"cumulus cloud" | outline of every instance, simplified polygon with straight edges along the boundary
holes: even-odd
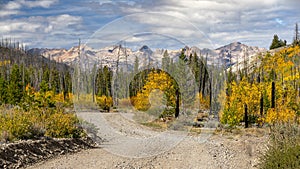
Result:
[[[73,36],[74,32],[80,32],[79,27],[82,22],[82,18],[79,16],[74,16],[67,14],[63,14],[61,15],[44,17],[42,16],[32,16],[27,18],[13,19],[7,19],[0,22],[0,34],[4,38],[11,38],[11,37],[22,40],[32,41],[31,44],[33,45],[50,44],[48,38],[51,36],[57,38],[53,44],[60,45],[58,42],[66,43],[66,41],[58,40],[59,38],[63,38],[63,36],[69,36],[67,37]]]
[[[82,0],[69,3],[56,0],[15,0],[8,2],[0,7],[0,35],[5,36],[23,36],[27,39],[30,35],[41,39],[39,40],[47,39],[47,43],[51,45],[58,41],[66,43],[81,35],[87,37],[93,32],[100,28],[102,32],[101,40],[109,43],[115,40],[125,38],[130,34],[138,33],[142,31],[158,33],[171,37],[183,40],[189,46],[197,44],[201,47],[206,43],[212,43],[217,47],[236,41],[240,41],[249,45],[255,45],[267,48],[274,34],[278,34],[280,38],[285,39],[290,43],[293,38],[293,34],[294,24],[299,21],[300,12],[298,8],[300,5],[300,1],[296,0],[217,0],[187,0],[183,1],[173,0],[94,0],[86,1]],[[32,8],[46,8],[46,10],[41,11],[36,11],[32,14],[24,9],[30,9]],[[140,39],[134,36],[131,41],[137,41]],[[59,7],[52,8],[52,6],[59,4]],[[119,25],[113,26],[115,22],[119,22]],[[116,17],[118,21],[113,21]],[[112,23],[105,26],[108,22]]]
[[[1,10],[0,13],[0,18],[3,17],[10,16],[11,15],[15,15],[19,13],[19,11],[17,10]]]
[[[28,8],[39,7],[48,8],[53,4],[58,2],[58,0],[44,0],[28,1],[23,0],[20,2],[24,5],[30,7]]]
[[[15,1],[11,1],[7,3],[4,7],[4,9],[11,10],[20,9],[21,7],[21,3],[19,3]]]
[[[16,0],[14,1],[10,1],[6,4],[2,6],[0,13],[0,18],[2,17],[6,17],[11,15],[15,15],[20,13],[20,9],[25,7],[28,8],[33,8],[37,7],[48,8],[52,5],[58,2],[58,0],[37,0],[33,1],[23,0]]]
[[[95,0],[94,8],[104,9],[120,15],[126,15],[138,12],[158,12],[166,14],[193,24],[201,31],[205,33],[215,44],[226,44],[235,41],[239,41],[250,42],[250,45],[255,45],[254,41],[250,40],[252,37],[257,40],[256,44],[258,45],[265,44],[262,46],[267,47],[266,45],[275,33],[280,35],[289,41],[291,41],[293,37],[287,35],[286,31],[290,31],[292,34],[294,23],[300,21],[297,17],[300,13],[298,9],[300,2],[296,0],[289,0],[285,1],[277,0],[268,0],[264,1],[258,0],[226,0],[228,1],[220,0],[188,0],[184,1],[170,0],[164,0],[160,1],[135,1],[129,5],[128,3],[133,1],[118,1],[102,3],[97,4]],[[174,34],[193,37],[191,31],[195,31],[194,28],[181,28],[179,24],[187,24],[185,23],[176,23],[172,20],[164,18],[150,17],[137,17],[135,22],[147,24],[148,26],[168,32],[174,32]],[[240,36],[244,33],[247,33],[247,36]],[[168,29],[165,25],[169,25]]]
[[[68,14],[61,14],[63,15],[45,17],[39,16],[34,16],[26,18],[16,19],[8,19],[1,22],[0,23],[0,32],[4,34],[7,33],[18,32],[16,31],[33,32],[40,31],[44,33],[48,33],[50,31],[49,27],[51,27],[51,30],[56,30],[69,28],[73,26],[82,22],[82,18],[78,16],[72,16]]]

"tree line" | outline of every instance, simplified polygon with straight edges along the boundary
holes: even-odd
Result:
[[[176,91],[179,92],[179,87],[181,87],[184,92],[180,93],[180,107],[182,107],[182,111],[184,111],[184,107],[188,107],[195,103],[191,100],[201,97],[205,102],[202,102],[203,108],[209,109],[212,99],[211,95],[212,86],[211,75],[206,60],[203,56],[199,57],[196,53],[191,54],[187,57],[183,49],[176,63],[169,55],[167,50],[164,50],[161,66],[158,66],[145,59],[141,62],[137,56],[135,59],[132,71],[123,67],[116,68],[116,71],[112,71],[112,69],[106,66],[102,67],[101,65],[97,69],[94,64],[94,69],[86,75],[94,76],[95,82],[93,91],[87,93],[94,93],[95,101],[107,99],[109,105],[107,105],[105,109],[110,106],[117,107],[119,106],[131,104],[145,110],[149,105],[148,100],[143,100],[141,96],[146,99],[150,92],[155,89],[160,89],[167,93],[167,106],[170,108],[167,114],[171,114],[175,115],[176,103]],[[158,85],[160,80],[168,84],[168,87],[162,84]],[[142,68],[141,64],[146,66]],[[105,106],[101,105],[103,109]],[[113,100],[113,105],[112,106],[112,98]]]
[[[0,47],[0,104],[5,104],[18,105],[24,101],[26,94],[26,87],[31,87],[37,91],[51,91],[55,94],[63,93],[64,100],[68,98],[68,94],[72,92],[72,82],[71,75],[72,69],[65,64],[56,62],[44,57],[34,53],[30,53],[23,48],[19,48],[19,43],[13,44],[1,42]]]

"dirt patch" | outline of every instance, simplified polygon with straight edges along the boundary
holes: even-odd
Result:
[[[34,140],[20,141],[15,143],[5,144],[0,145],[0,168],[8,169],[11,168],[22,168],[44,160],[52,158],[59,155],[70,153],[74,153],[84,149],[95,148],[95,143],[89,138],[83,138],[79,139],[48,139]]]
[[[268,138],[267,135],[261,136],[257,136],[251,133],[247,132],[242,134],[224,133],[220,133],[209,138],[207,141],[203,142],[196,136],[188,136],[175,147],[158,155],[142,158],[133,158],[121,156],[106,151],[105,148],[93,149],[85,150],[75,154],[60,156],[29,167],[28,169],[51,169],[55,168],[60,169],[70,168],[75,169],[79,169],[83,168],[94,169],[102,168],[131,169],[137,168],[144,169],[156,168],[161,169],[166,169],[181,168],[186,169],[190,168],[213,169],[254,169],[258,168],[258,158],[263,152]],[[127,147],[129,150],[135,147]]]
[[[110,114],[86,113],[84,114],[78,114],[85,118],[87,122],[92,122],[99,129],[96,135],[105,140],[99,145],[100,149],[89,149],[75,154],[60,156],[29,167],[28,169],[52,169],[54,168],[61,169],[69,168],[76,169],[86,168],[91,169],[106,168],[129,169],[138,168],[145,169],[154,168],[165,169],[182,168],[220,169],[254,169],[258,168],[259,160],[259,156],[263,154],[269,135],[268,129],[253,128],[249,129],[219,130],[215,130],[213,134],[206,133],[202,130],[196,133],[190,133],[181,140],[176,140],[177,137],[172,137],[164,134],[157,136],[158,131],[149,130],[148,126],[142,126],[124,117],[124,114]],[[164,141],[166,138],[175,138],[169,142]],[[152,146],[151,149],[145,149],[148,147]],[[144,144],[141,140],[146,140]],[[157,140],[152,138],[160,138]]]

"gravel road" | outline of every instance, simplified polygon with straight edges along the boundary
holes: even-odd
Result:
[[[145,126],[139,125],[132,120],[132,114],[128,113],[78,113],[78,115],[87,121],[94,124],[98,129],[97,135],[103,141],[98,148],[86,150],[73,154],[65,155],[28,167],[31,169],[35,168],[48,169],[57,168],[61,169],[66,168],[89,168],[93,169],[104,168],[172,168],[184,168],[219,169],[217,168],[228,169],[248,169],[257,168],[258,160],[259,155],[264,151],[267,138],[267,134],[263,131],[257,131],[251,130],[232,133],[222,133],[214,134],[211,132],[203,132],[204,134],[197,135],[185,132],[168,130],[163,132],[155,131]]]

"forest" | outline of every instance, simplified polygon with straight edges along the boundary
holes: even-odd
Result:
[[[149,99],[150,94],[155,90],[161,90],[164,94],[163,103],[164,101],[166,107],[157,118],[173,117],[177,117],[183,112],[190,108],[195,107],[195,102],[201,100],[201,106],[206,109],[209,109],[212,98],[210,98],[211,90],[211,81],[207,64],[204,57],[200,57],[195,53],[185,56],[183,49],[178,61],[173,61],[166,50],[163,55],[161,68],[150,64],[145,68],[139,66],[139,59],[135,57],[134,67],[132,71],[124,71],[122,68],[114,72],[106,66],[98,68],[97,72],[95,73],[95,69],[88,73],[81,72],[81,78],[86,79],[93,79],[88,75],[96,74],[95,79],[95,86],[90,86],[89,89],[96,91],[92,92],[88,90],[80,89],[81,92],[83,90],[87,93],[95,94],[96,100],[102,100],[98,102],[99,107],[106,110],[110,107],[116,107],[120,108],[133,106],[136,110],[143,111],[147,111],[151,106]],[[80,84],[75,84],[76,87],[83,86]],[[108,105],[102,104],[104,99]],[[93,84],[92,82],[87,84]]]
[[[2,40],[0,47],[0,134],[0,140],[6,142],[21,139],[27,139],[45,137],[79,137],[84,134],[83,130],[77,126],[79,120],[74,113],[69,113],[63,108],[72,105],[72,82],[71,75],[72,69],[65,64],[52,61],[48,58],[43,57],[32,53],[28,53],[19,43],[13,43],[8,40]]]
[[[246,128],[253,124],[261,126],[266,123],[271,124],[283,122],[294,122],[299,123],[300,110],[299,103],[300,94],[299,87],[299,58],[300,50],[299,45],[292,45],[278,49],[277,49],[271,53],[269,52],[259,55],[253,60],[253,64],[240,69],[236,72],[232,72],[231,68],[228,71],[228,76],[226,94],[226,100],[224,105],[224,109],[220,114],[220,119],[221,123],[231,126],[236,126],[241,124],[242,121]]]
[[[51,60],[51,56],[45,57],[27,51],[17,43],[12,43],[7,39],[1,41],[0,66],[0,103],[2,111],[11,113],[1,113],[1,138],[8,139],[34,137],[38,135],[46,135],[60,137],[68,135],[77,137],[82,129],[76,125],[79,121],[74,113],[65,112],[67,106],[72,109],[73,104],[90,106],[88,100],[95,104],[100,111],[115,111],[119,108],[130,105],[140,111],[146,111],[150,108],[149,97],[153,90],[159,90],[164,93],[164,97],[161,101],[165,103],[165,108],[157,118],[177,117],[192,108],[196,108],[202,111],[209,110],[210,114],[218,115],[221,124],[228,127],[243,126],[247,128],[253,126],[260,126],[282,122],[292,122],[299,123],[300,110],[299,101],[300,96],[299,75],[299,58],[300,48],[297,40],[291,45],[286,46],[286,42],[274,36],[269,52],[257,54],[251,61],[245,60],[237,64],[237,70],[233,72],[232,67],[226,68],[215,65],[208,65],[206,56],[199,56],[195,53],[186,56],[183,48],[177,62],[171,59],[166,49],[163,55],[161,68],[150,63],[141,72],[139,60],[136,56],[132,71],[126,71],[121,67],[114,71],[109,66],[93,65],[91,69],[84,70],[75,65],[71,66]],[[33,118],[39,118],[40,122],[32,122],[28,124],[27,129],[19,134],[11,130],[19,126],[11,127],[5,123],[13,121],[15,117],[21,114],[17,113],[12,117],[13,112],[32,113]],[[55,133],[48,131],[53,121],[49,121],[57,112],[66,117],[72,127],[63,133]],[[225,76],[214,76],[222,73]],[[13,122],[9,125],[18,125]],[[196,105],[195,100],[200,103]]]

